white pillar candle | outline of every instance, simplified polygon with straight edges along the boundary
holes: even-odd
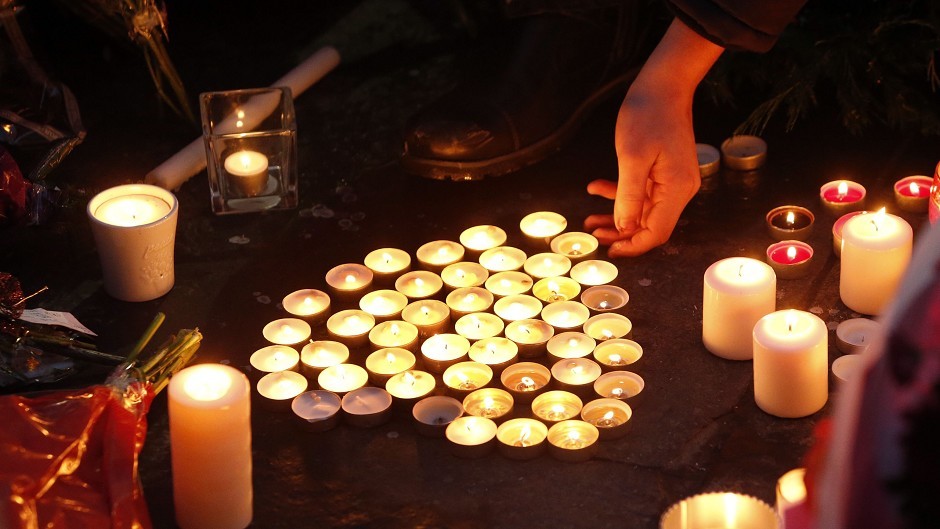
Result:
[[[570,277],[585,287],[603,285],[611,282],[618,276],[618,269],[616,265],[607,261],[593,259],[579,262],[570,269]]]
[[[234,368],[216,364],[200,364],[183,369],[171,378],[168,391],[168,402],[174,501],[176,521],[182,529],[241,529],[249,525],[252,519],[252,472],[250,406],[250,387],[247,377]]]
[[[461,261],[465,253],[465,248],[457,242],[445,240],[438,240],[426,243],[418,248],[416,252],[416,256],[421,266],[427,270],[438,272],[448,265]]]
[[[241,150],[226,157],[223,164],[226,172],[232,177],[230,180],[245,197],[254,197],[262,194],[265,190],[268,180],[268,158],[264,154],[249,150]]]
[[[479,225],[467,229],[462,232],[459,237],[460,243],[469,250],[477,252],[482,252],[505,244],[507,239],[507,235],[505,231],[497,226],[489,225]]]
[[[538,317],[541,312],[543,307],[542,302],[532,296],[524,294],[514,294],[500,299],[494,304],[493,309],[496,315],[508,323],[514,321],[525,319],[530,319]]]
[[[913,230],[910,225],[899,217],[885,213],[883,209],[879,212],[858,215],[848,220],[843,227],[842,240],[842,259],[840,277],[840,296],[844,304],[852,310],[864,314],[879,315],[893,298],[912,255]]]
[[[803,417],[815,413],[825,405],[828,397],[828,354],[827,327],[820,318],[808,312],[793,310],[781,310],[762,317],[753,328],[754,390],[756,403],[763,410],[772,415],[787,418]]]
[[[512,271],[494,273],[485,281],[485,288],[498,297],[503,297],[515,294],[524,294],[530,291],[533,287],[533,280],[529,275],[522,272]]]
[[[778,479],[776,489],[776,511],[781,524],[779,529],[796,529],[807,528],[811,526],[810,520],[811,516],[806,504],[807,494],[805,483],[805,468],[797,468],[787,472]]]
[[[499,272],[516,271],[520,270],[523,266],[527,258],[525,252],[517,248],[506,246],[500,246],[484,251],[480,256],[479,261],[481,265],[491,272],[495,273]]]
[[[446,304],[450,310],[451,318],[455,320],[467,314],[474,312],[482,312],[486,311],[493,305],[494,297],[493,293],[484,288],[476,287],[466,287],[456,289],[447,295],[446,300]]]
[[[754,326],[761,317],[774,311],[776,304],[776,276],[770,266],[753,258],[734,257],[721,260],[711,265],[705,273],[703,303],[703,343],[710,352],[720,357],[735,360],[747,360],[752,358],[753,352],[752,333]]]
[[[470,287],[478,287],[484,284],[489,275],[489,271],[480,264],[471,262],[459,262],[446,266],[441,273],[441,277],[445,285],[451,289]]]
[[[560,254],[547,252],[533,255],[527,258],[523,266],[524,271],[532,277],[536,279],[541,279],[546,277],[561,276],[565,275],[571,270],[572,266],[571,260],[565,256]]]

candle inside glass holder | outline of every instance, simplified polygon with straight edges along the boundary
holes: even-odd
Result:
[[[483,417],[471,416],[463,416],[450,423],[445,430],[445,435],[450,442],[451,450],[455,456],[467,458],[475,458],[484,456],[492,450],[498,426],[491,420]]]
[[[495,374],[501,373],[503,369],[515,362],[518,357],[518,347],[515,342],[507,338],[501,337],[493,337],[476,341],[471,346],[468,355],[470,360],[488,365],[492,369]]]
[[[347,362],[349,358],[349,350],[347,346],[339,342],[328,340],[322,340],[318,341],[313,341],[305,345],[301,351],[301,362],[300,367],[303,374],[309,378],[315,379],[323,369],[332,366],[341,364]]]
[[[425,367],[430,371],[436,373],[442,373],[450,366],[464,359],[470,348],[470,341],[465,337],[457,334],[447,333],[441,333],[428,338],[421,346],[421,351]]]
[[[542,309],[541,316],[542,320],[551,325],[557,330],[562,331],[566,331],[582,327],[589,317],[590,313],[587,307],[576,301],[561,301],[548,304]]]
[[[465,230],[459,235],[459,240],[462,245],[469,250],[478,253],[504,245],[507,239],[507,234],[503,229],[493,225],[478,225]]]
[[[613,281],[618,276],[618,269],[616,265],[607,261],[593,259],[582,261],[573,266],[570,271],[570,277],[585,287],[595,286],[607,284]]]
[[[403,294],[394,290],[383,289],[370,292],[364,295],[359,302],[359,309],[372,315],[376,322],[380,322],[397,319],[401,316],[402,311],[408,303],[408,298]]]
[[[605,312],[617,311],[625,307],[629,300],[629,295],[626,290],[620,287],[612,285],[601,285],[588,288],[583,291],[580,298],[582,303],[590,309],[594,314]]]
[[[346,417],[346,422],[351,425],[361,427],[373,427],[386,423],[391,417],[392,396],[385,390],[377,387],[362,387],[351,391],[342,397],[341,405]]]
[[[262,333],[265,339],[270,342],[277,345],[294,345],[305,341],[310,337],[311,331],[311,327],[306,321],[296,318],[282,318],[270,322],[264,326]]]
[[[386,285],[391,285],[397,277],[409,270],[411,265],[411,256],[406,252],[400,249],[394,248],[383,248],[372,251],[364,257],[364,265],[370,269],[373,273],[375,283]]]
[[[642,377],[635,373],[627,371],[612,371],[599,376],[593,386],[596,394],[602,397],[623,400],[634,398],[641,394],[645,387],[645,383]]]
[[[424,299],[433,297],[439,293],[443,287],[443,281],[440,276],[432,272],[423,270],[406,272],[395,280],[395,289],[405,295],[412,300]]]
[[[457,288],[446,296],[446,304],[450,310],[451,318],[455,320],[469,313],[487,311],[493,304],[494,297],[492,293],[484,288],[476,287]]]
[[[532,286],[532,294],[537,298],[546,303],[551,303],[576,299],[581,290],[580,284],[571,278],[558,276],[541,279]]]
[[[403,348],[412,351],[417,351],[418,337],[418,328],[414,325],[402,320],[390,320],[375,325],[369,332],[369,340],[374,350],[385,348]]]
[[[292,371],[278,371],[263,376],[258,382],[256,388],[265,406],[272,411],[283,412],[291,411],[291,401],[306,390],[308,385],[307,379],[299,373]]]
[[[525,418],[518,418],[507,421],[499,426],[497,430],[498,449],[501,454],[508,458],[518,460],[526,460],[536,458],[544,451],[545,443],[548,433],[548,427],[536,420]]]
[[[532,319],[538,317],[542,310],[543,304],[536,298],[526,294],[516,294],[500,298],[493,306],[495,314],[508,323],[515,321],[526,319]]]
[[[578,420],[567,420],[556,423],[549,428],[548,439],[550,453],[559,460],[570,462],[581,462],[590,459],[596,451],[599,434],[597,427],[584,421]]]
[[[563,332],[552,337],[548,342],[546,347],[549,355],[552,359],[557,360],[573,358],[581,358],[590,355],[596,346],[596,341],[592,338],[581,332]]]
[[[348,309],[333,314],[327,321],[326,325],[329,336],[334,340],[342,343],[350,348],[355,348],[367,345],[369,332],[375,326],[375,320],[372,315],[364,311],[352,309]]]
[[[565,256],[560,254],[547,252],[533,255],[526,260],[523,266],[524,272],[536,279],[541,279],[546,277],[563,276],[567,274],[572,268],[571,260]]]
[[[309,322],[318,323],[324,321],[329,314],[331,303],[329,296],[325,292],[315,289],[302,289],[293,292],[285,296],[282,301],[282,305],[287,312],[296,317],[307,320]]]
[[[448,391],[452,396],[463,398],[471,392],[484,387],[489,384],[493,376],[493,372],[491,368],[485,364],[471,361],[459,362],[447,368],[442,375],[442,380]]]
[[[446,331],[450,322],[450,313],[449,309],[445,303],[438,300],[428,299],[423,299],[412,302],[406,306],[402,312],[402,319],[418,329],[419,340],[425,340],[435,335]]]
[[[355,364],[338,364],[340,365],[331,366],[321,371],[317,378],[317,382],[321,388],[342,395],[359,388],[363,387],[368,381],[368,374],[366,370],[360,366]]]
[[[493,314],[483,312],[481,313],[472,313],[461,317],[455,323],[455,331],[469,340],[476,340],[498,336],[503,332],[504,324],[502,320],[497,316]]]
[[[416,357],[412,352],[406,349],[393,347],[389,348],[380,349],[374,352],[367,357],[365,362],[365,366],[369,374],[370,380],[375,384],[383,386],[391,376],[402,372],[414,368],[416,363]]]
[[[459,262],[446,266],[441,273],[441,277],[444,284],[451,290],[459,288],[472,287],[478,287],[484,284],[489,275],[489,271],[480,264],[471,262]]]
[[[633,413],[632,409],[627,403],[617,399],[607,398],[601,398],[590,401],[581,409],[581,419],[593,425],[599,430],[600,439],[605,440],[620,438],[628,432],[630,423]]]
[[[549,324],[544,321],[536,319],[525,319],[512,322],[507,325],[505,331],[505,336],[517,344],[520,358],[534,358],[544,354],[547,342],[554,336],[554,328]]]
[[[467,414],[477,416],[488,418],[497,422],[497,423],[509,417],[513,409],[514,400],[511,394],[504,390],[497,388],[485,388],[473,391],[464,398],[463,403],[463,407]]]
[[[584,333],[599,341],[621,338],[630,337],[633,326],[631,320],[623,315],[612,313],[603,313],[591,317],[584,323],[583,328]]]
[[[522,272],[514,271],[494,273],[485,281],[485,288],[497,297],[503,297],[516,294],[525,294],[533,288],[533,280],[529,275]]]
[[[573,262],[579,262],[583,260],[592,258],[596,252],[599,246],[598,240],[591,234],[580,232],[567,232],[559,235],[553,239],[550,244],[552,252],[566,256]]]
[[[357,298],[367,291],[371,285],[373,280],[373,274],[371,270],[364,265],[356,263],[346,263],[335,266],[326,273],[325,280],[336,297],[342,301],[346,301]]]
[[[567,226],[567,221],[564,216],[554,212],[546,211],[539,211],[527,215],[520,220],[520,230],[529,238],[542,242],[546,242],[564,231]]]
[[[291,409],[297,419],[296,423],[304,430],[317,432],[330,430],[336,426],[338,422],[341,405],[340,397],[334,393],[324,390],[314,390],[302,393],[293,398],[291,404]]]
[[[484,251],[480,256],[479,260],[481,265],[491,272],[495,273],[520,270],[523,266],[527,258],[525,252],[517,248],[506,246],[500,246]]]
[[[277,345],[272,345],[260,349],[254,352],[249,359],[251,367],[257,372],[264,374],[274,372],[289,370],[295,370],[300,360],[300,355],[296,350],[289,346]]]
[[[576,395],[567,391],[556,391],[548,391],[539,395],[532,401],[531,408],[534,415],[545,422],[552,423],[556,423],[565,420],[571,419],[578,416],[583,406],[582,400]]]
[[[547,385],[551,380],[551,373],[548,368],[540,364],[532,362],[519,362],[504,369],[500,376],[501,383],[505,389],[511,393],[515,401],[525,403],[531,402]]]
[[[640,344],[632,340],[626,339],[611,339],[603,342],[595,348],[593,355],[595,360],[601,365],[603,369],[610,371],[615,370],[623,370],[637,361],[643,356],[643,350]]]
[[[463,407],[461,402],[451,397],[443,396],[431,396],[416,403],[412,410],[412,414],[416,422],[416,428],[421,434],[433,437],[443,437],[447,426],[452,422],[463,415]]]
[[[457,242],[445,240],[438,240],[429,242],[419,247],[416,253],[417,258],[422,267],[433,272],[438,272],[442,271],[444,267],[462,260],[465,253],[465,248]]]

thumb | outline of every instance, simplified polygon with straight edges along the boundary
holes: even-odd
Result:
[[[637,230],[641,225],[642,214],[647,198],[647,183],[652,164],[626,154],[618,154],[618,162],[619,176],[614,207],[614,222],[617,229],[622,233],[631,233]]]

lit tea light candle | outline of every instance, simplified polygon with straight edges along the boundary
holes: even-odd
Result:
[[[484,387],[489,384],[493,376],[493,371],[488,365],[481,363],[469,361],[455,363],[447,368],[442,375],[442,380],[448,391],[451,396],[462,399],[474,391]]]
[[[763,166],[767,157],[767,144],[762,138],[751,135],[735,135],[725,140],[721,145],[721,157],[726,167],[733,170],[740,171],[753,171]]]
[[[371,287],[373,279],[373,274],[371,270],[362,264],[354,263],[348,263],[335,266],[327,272],[325,279],[330,288],[332,293],[340,300],[345,301],[349,301],[357,299],[363,295]]]
[[[555,423],[577,417],[581,411],[583,404],[580,398],[576,395],[567,391],[548,391],[537,396],[531,403],[531,408],[534,415],[538,418],[547,423]]]
[[[852,181],[844,180],[836,180],[824,184],[820,189],[820,198],[822,203],[826,209],[833,213],[842,214],[863,208],[866,195],[866,189],[860,184]]]
[[[701,178],[705,178],[716,174],[720,168],[720,153],[717,148],[709,144],[697,143],[696,148],[697,159]]]
[[[442,373],[449,367],[464,359],[470,348],[470,343],[468,339],[458,334],[442,333],[428,338],[421,346],[421,351],[424,364],[427,369],[434,373]]]
[[[754,391],[756,404],[764,411],[772,415],[785,418],[805,417],[819,411],[825,404],[828,398],[828,351],[827,328],[824,322],[812,313],[795,310],[782,310],[767,315],[760,319],[753,329],[754,365]]]
[[[341,364],[347,362],[349,358],[349,350],[347,346],[339,342],[327,340],[320,340],[318,341],[313,341],[305,345],[301,351],[301,372],[306,376],[312,379],[316,378],[322,370],[328,367]]]
[[[507,235],[505,231],[497,226],[489,225],[479,225],[467,229],[462,232],[459,237],[459,241],[466,249],[479,255],[481,252],[504,245],[507,239]]]
[[[263,397],[262,401],[269,410],[280,412],[286,412],[291,410],[291,401],[297,396],[307,390],[308,382],[304,376],[294,371],[280,371],[264,375],[258,382],[256,386],[258,393]]]
[[[643,354],[643,350],[640,344],[632,340],[626,339],[613,339],[605,341],[595,348],[593,352],[594,359],[601,365],[604,370],[609,371],[622,370],[633,364],[641,358]]]
[[[808,238],[812,232],[815,217],[811,211],[805,208],[798,206],[786,205],[772,209],[766,216],[766,225],[770,236],[777,241],[788,240],[795,240],[802,241]]]
[[[735,360],[747,360],[752,358],[752,329],[761,317],[775,310],[776,302],[776,275],[770,266],[754,259],[739,257],[734,257],[721,260],[711,265],[704,274],[703,313],[703,343],[711,353],[723,358]]]
[[[295,423],[303,430],[315,432],[327,431],[335,427],[339,421],[339,412],[341,408],[341,398],[331,391],[321,390],[305,391],[293,398],[291,404],[291,409],[296,419]]]
[[[587,397],[591,394],[594,382],[602,375],[602,369],[598,363],[588,358],[571,358],[557,361],[551,368],[551,373],[559,388],[566,391]]]
[[[405,272],[409,271],[411,264],[411,256],[403,250],[395,248],[381,248],[368,253],[364,259],[364,265],[372,271],[374,277],[374,281],[383,285],[392,285],[395,279]]]
[[[879,315],[894,297],[912,254],[913,231],[910,225],[899,217],[884,212],[883,208],[879,212],[859,215],[847,221],[843,229],[842,260],[840,278],[840,296],[844,304],[852,310],[864,314]]]
[[[596,394],[604,398],[611,398],[620,400],[633,399],[641,395],[645,387],[645,381],[638,374],[628,371],[613,371],[600,375],[594,383],[594,389]]]
[[[629,295],[626,290],[620,287],[612,285],[601,285],[588,288],[581,293],[581,301],[592,313],[596,314],[604,312],[617,311],[623,309],[627,304],[629,300]]]
[[[583,406],[580,414],[582,419],[598,428],[600,440],[608,440],[620,438],[627,434],[633,413],[632,409],[627,403],[617,399],[608,398],[594,399]]]
[[[583,332],[597,341],[603,341],[612,339],[627,338],[632,336],[633,323],[630,319],[622,315],[614,313],[604,313],[589,317],[583,326]]]
[[[845,354],[832,362],[831,370],[837,384],[837,388],[841,388],[855,376],[861,366],[862,355],[858,354]]]
[[[488,289],[477,287],[466,287],[453,290],[446,298],[446,304],[450,310],[451,318],[455,320],[470,313],[477,312],[485,312],[493,305],[494,295]]]
[[[443,437],[448,425],[463,415],[463,407],[461,402],[451,397],[443,396],[432,396],[422,400],[414,405],[412,412],[419,433],[432,437]]]
[[[734,493],[716,492],[697,495],[678,502],[666,510],[660,521],[660,529],[704,529],[717,527],[731,529],[768,528],[776,528],[778,523],[775,511],[767,504],[753,497]]]
[[[399,402],[407,407],[411,407],[417,402],[431,394],[435,387],[436,382],[433,376],[429,373],[417,370],[408,370],[392,376],[386,384],[386,390]]]
[[[445,303],[438,300],[428,299],[423,299],[409,303],[402,312],[402,319],[407,322],[415,326],[418,330],[419,336],[419,340],[425,340],[437,334],[440,334],[446,331],[450,323],[450,309]]]
[[[460,262],[449,265],[442,270],[441,277],[445,285],[451,290],[459,288],[470,287],[478,287],[484,284],[489,275],[489,271],[484,267],[478,263],[466,262]]]
[[[926,213],[928,209],[928,200],[930,196],[930,192],[933,182],[931,178],[923,175],[915,175],[903,178],[897,181],[894,185],[894,192],[896,203],[902,210],[914,213]]]
[[[527,215],[520,220],[520,229],[526,236],[535,241],[547,243],[552,238],[563,232],[567,226],[567,220],[561,215],[557,213],[548,211],[539,211]]]
[[[438,272],[442,271],[444,267],[462,260],[465,253],[465,248],[460,244],[456,242],[445,240],[439,240],[426,243],[418,248],[416,252],[416,256],[419,262],[424,269],[434,272]]]
[[[545,321],[536,319],[525,319],[512,322],[507,325],[505,331],[505,336],[517,344],[519,357],[524,358],[533,358],[541,356],[545,352],[547,343],[554,335],[554,328]]]
[[[440,276],[432,272],[426,271],[412,271],[404,274],[395,281],[395,289],[405,295],[412,300],[424,299],[433,297],[439,293],[443,287],[443,282]]]
[[[591,259],[582,261],[572,267],[570,271],[570,277],[585,287],[595,286],[607,284],[613,281],[618,276],[618,268],[614,264],[607,261]]]
[[[527,418],[516,418],[499,425],[497,430],[498,450],[500,454],[510,459],[519,460],[527,460],[535,458],[543,453],[548,432],[547,426],[539,421]]]
[[[268,323],[263,328],[262,333],[265,339],[273,344],[282,345],[294,345],[305,341],[310,337],[311,331],[311,327],[306,321],[295,318],[282,318]]]
[[[589,336],[580,332],[563,332],[552,337],[548,342],[546,347],[550,358],[555,361],[563,359],[580,358],[590,355],[595,348],[597,342]]]
[[[225,171],[232,177],[230,180],[244,197],[255,197],[261,195],[267,186],[268,178],[268,158],[264,154],[249,150],[241,150],[226,157],[223,163]]]
[[[391,320],[375,325],[369,332],[369,341],[374,351],[375,350],[386,348],[401,348],[413,351],[417,351],[418,339],[418,328],[414,325],[405,321],[399,320]]]
[[[317,377],[317,383],[321,388],[335,393],[341,396],[349,392],[362,387],[366,385],[368,381],[368,374],[366,370],[360,366],[355,364],[346,363],[328,367],[323,370]]]
[[[359,309],[372,315],[376,322],[380,322],[398,319],[402,316],[402,312],[409,302],[408,297],[398,291],[383,289],[370,292],[364,295],[359,302]]]
[[[296,350],[291,347],[280,345],[272,345],[260,349],[254,352],[249,359],[251,367],[257,372],[264,374],[281,371],[296,369],[300,359],[300,355]]]
[[[473,341],[498,336],[503,332],[504,324],[502,320],[497,316],[493,314],[483,312],[468,314],[458,319],[455,323],[455,331],[469,340]]]
[[[485,288],[497,297],[503,297],[518,294],[524,294],[530,291],[533,287],[533,280],[529,275],[522,272],[510,271],[493,274],[485,281]]]
[[[550,245],[551,251],[565,256],[575,263],[583,260],[592,258],[599,246],[597,239],[593,235],[583,232],[567,232],[559,235],[552,240]]]
[[[456,419],[448,425],[444,433],[450,444],[452,453],[456,456],[466,458],[477,458],[485,455],[492,451],[495,441],[497,426],[492,420],[483,417],[471,416],[464,416]]]
[[[556,331],[567,331],[577,328],[581,328],[590,316],[588,308],[579,302],[575,301],[559,301],[545,306],[541,312],[541,319],[550,324]]]
[[[415,354],[407,349],[393,347],[389,348],[380,349],[372,353],[366,358],[365,366],[369,374],[370,381],[377,385],[384,386],[388,379],[394,375],[414,368],[416,364],[416,359]]]
[[[578,420],[567,420],[555,424],[549,428],[548,436],[549,450],[553,457],[562,461],[573,462],[582,462],[590,459],[596,453],[599,434],[597,427],[584,421]]]
[[[513,410],[514,401],[512,395],[508,392],[502,389],[496,388],[486,388],[473,391],[464,398],[463,403],[463,409],[470,415],[484,417],[499,423],[508,418]]]
[[[870,212],[862,210],[848,213],[842,216],[834,222],[832,230],[833,238],[833,250],[836,257],[841,257],[842,241],[842,233],[845,223],[852,218],[859,215],[868,213]]]
[[[352,309],[348,309],[333,314],[327,321],[326,325],[328,333],[332,340],[340,342],[352,349],[368,345],[368,338],[370,330],[375,326],[375,318],[370,314],[364,311]]]
[[[803,241],[788,240],[771,244],[766,251],[767,262],[773,269],[777,277],[781,279],[795,279],[804,277],[809,273],[811,261],[814,254],[812,247]]]
[[[484,251],[480,256],[479,260],[481,265],[491,272],[495,273],[520,270],[523,266],[527,258],[526,253],[517,248],[506,246],[501,246]]]
[[[524,294],[513,294],[499,299],[493,306],[494,313],[507,323],[524,319],[532,319],[538,317],[542,310],[543,305],[538,299],[532,296]]]
[[[476,341],[471,346],[468,353],[470,360],[488,365],[496,375],[508,366],[516,362],[518,355],[518,347],[512,340],[502,337],[493,337]]]
[[[538,253],[527,258],[523,266],[524,271],[530,276],[535,279],[541,279],[546,277],[563,276],[567,274],[572,268],[572,264],[570,259],[563,255],[555,253]]]
[[[537,395],[541,393],[551,380],[551,373],[548,368],[540,364],[532,362],[519,362],[505,368],[500,376],[501,385],[513,396],[514,401],[521,403],[530,403]]]
[[[342,397],[342,408],[348,424],[360,427],[374,427],[388,422],[392,415],[392,397],[385,389],[376,387],[362,387],[351,391]]]
[[[872,319],[864,318],[852,318],[839,323],[836,329],[836,344],[838,349],[844,354],[856,354],[861,353],[868,348],[870,344],[880,337],[883,331],[881,323]]]
[[[535,283],[532,288],[532,294],[540,300],[546,303],[553,303],[561,301],[574,300],[580,294],[581,288],[578,282],[568,277],[557,276],[553,277],[544,278]]]
[[[282,301],[282,305],[286,311],[295,317],[303,319],[314,324],[323,322],[328,317],[331,305],[329,295],[322,291],[317,289],[302,289],[293,292],[285,296]]]
[[[805,468],[797,468],[787,472],[778,479],[776,487],[776,512],[781,523],[779,529],[798,529],[812,526],[812,516],[806,504],[807,494],[805,483]]]

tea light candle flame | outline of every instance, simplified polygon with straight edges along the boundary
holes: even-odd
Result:
[[[403,375],[403,377],[404,381],[413,387],[416,383],[417,379],[411,371],[406,371]]]
[[[873,215],[872,214],[871,222],[876,232],[880,230],[880,226],[884,223],[884,220],[886,216],[886,208],[883,207],[879,210]]]
[[[396,358],[394,354],[390,352],[389,352],[387,353],[386,354],[386,360],[389,365],[390,366],[394,364]]]
[[[790,313],[786,315],[785,321],[787,328],[788,332],[792,332],[794,327],[797,323],[797,317],[795,313]]]
[[[390,327],[390,332],[392,335],[397,337],[400,332],[400,329],[397,323],[392,323]]]
[[[583,447],[584,443],[581,438],[580,433],[576,430],[570,430],[567,435],[563,445],[565,448],[574,449],[578,449]]]
[[[458,389],[468,390],[472,390],[477,388],[477,386],[468,376],[458,370],[455,374],[459,381]]]
[[[387,252],[383,252],[382,257],[385,263],[386,264],[390,264],[392,260],[392,256],[388,253]]]
[[[789,211],[786,216],[786,224],[792,226],[795,222],[795,214],[793,211]]]
[[[621,423],[615,419],[615,415],[613,410],[609,410],[596,422],[595,426],[604,427],[612,427],[617,426]]]
[[[916,196],[919,195],[919,187],[917,183],[915,182],[911,182],[909,186],[909,189],[912,195]]]
[[[565,418],[565,409],[563,405],[559,404],[553,404],[550,409],[549,413],[547,415],[548,420],[559,420]]]
[[[472,304],[476,299],[476,294],[472,293],[468,293],[464,298],[464,303],[468,304]]]
[[[603,339],[611,339],[613,336],[613,332],[608,329],[603,329],[602,332]]]
[[[524,391],[532,391],[536,389],[536,383],[532,378],[527,376],[523,376],[520,381],[520,382],[516,387],[517,390]]]
[[[349,284],[352,284],[356,282],[356,276],[353,274],[349,274],[345,276],[345,282]]]
[[[606,300],[599,302],[599,308],[603,309],[607,309],[609,305],[607,301]]]
[[[624,363],[623,359],[620,354],[613,353],[615,354],[611,354],[608,358],[608,363],[611,365],[623,365]]]
[[[531,427],[527,424],[522,427],[518,440],[513,445],[519,447],[525,447],[530,445],[528,441],[531,435]]]
[[[581,243],[574,243],[572,246],[570,251],[570,255],[577,256],[582,254],[581,250],[582,246]]]
[[[621,398],[623,395],[623,388],[617,387],[616,387],[611,390],[610,395],[613,398]]]
[[[847,195],[848,191],[848,183],[844,181],[842,181],[838,184],[837,189],[837,194],[840,199],[845,197]]]
[[[788,260],[791,261],[795,260],[797,252],[797,250],[795,246],[790,246],[787,248],[786,255]]]
[[[418,287],[423,287],[424,283],[424,281],[422,278],[418,277],[417,276],[414,280],[414,284]]]

